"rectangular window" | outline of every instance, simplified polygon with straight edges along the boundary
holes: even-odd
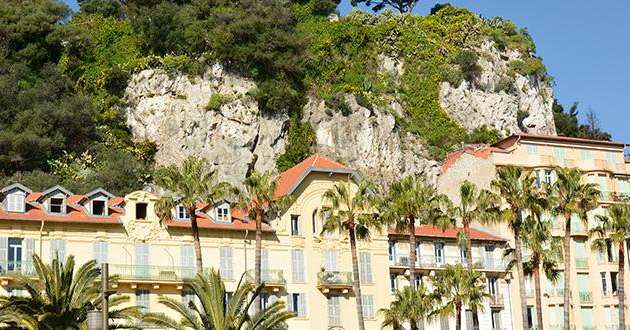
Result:
[[[500,316],[501,312],[500,310],[492,310],[491,313],[491,315],[492,329],[501,329],[501,320]]]
[[[606,160],[613,163],[616,161],[616,154],[612,152],[606,152]]]
[[[8,263],[7,267],[9,271],[17,271],[21,269],[22,255],[22,238],[8,238]]]
[[[188,211],[185,207],[181,205],[177,205],[176,210],[176,218],[179,220],[190,220],[190,215]]]
[[[304,255],[303,250],[292,250],[292,279],[294,283],[305,283],[304,260]]]
[[[592,158],[592,152],[588,150],[581,150],[580,155],[582,160],[591,160]]]
[[[318,224],[317,213],[317,209],[315,209],[312,213],[312,234],[314,235],[318,235],[319,233]]]
[[[362,309],[364,317],[369,318],[374,318],[374,302],[373,295],[362,295]]]
[[[536,327],[536,319],[535,308],[532,306],[527,306],[527,322],[529,329],[535,329]]]
[[[328,325],[331,326],[341,326],[340,298],[339,296],[332,295],[328,297]]]
[[[544,182],[547,184],[552,184],[553,180],[553,172],[550,170],[545,170],[544,173]]]
[[[147,203],[136,203],[135,206],[135,218],[138,219],[146,219],[147,215]]]
[[[7,211],[10,212],[25,212],[25,194],[21,191],[17,192],[15,192],[8,195],[7,198]]]
[[[220,248],[220,270],[221,276],[225,279],[233,279],[233,269],[232,248],[230,247],[224,246]]]
[[[325,270],[328,271],[337,271],[337,251],[331,250],[327,250],[325,253]]]
[[[391,292],[396,292],[398,289],[397,276],[394,274],[390,274],[390,288]]]
[[[51,260],[57,259],[61,261],[65,261],[66,241],[62,239],[52,239],[50,242],[50,260],[53,261]]]
[[[444,243],[440,242],[436,242],[434,245],[434,251],[435,261],[438,266],[440,266],[444,264]]]
[[[371,255],[367,252],[360,252],[359,258],[360,274],[360,279],[361,283],[369,283],[367,284],[373,283],[371,263]]]
[[[602,287],[602,294],[603,296],[607,296],[609,292],[608,289],[607,281],[606,276],[606,272],[600,272],[601,283]]]
[[[147,289],[136,289],[135,291],[136,301],[136,305],[140,307],[144,313],[146,313],[150,311],[150,291]]]
[[[389,261],[391,262],[395,262],[396,258],[396,250],[395,241],[389,241],[388,249]]]
[[[98,240],[100,241],[94,241],[93,244],[93,249],[94,259],[96,260],[97,264],[101,264],[109,262],[108,261],[108,242]]]
[[[193,291],[191,290],[182,290],[181,294],[181,298],[182,302],[185,306],[187,306],[191,307],[191,303],[195,303],[195,299],[196,297]]]
[[[479,328],[479,324],[478,315],[476,311],[470,310],[466,310],[466,317],[467,329],[478,330]]]
[[[92,215],[103,216],[107,215],[106,202],[107,201],[101,200],[93,200],[91,203]]]
[[[230,206],[222,206],[216,208],[217,219],[215,219],[219,222],[230,222],[229,207]]]
[[[300,217],[301,216],[292,214],[290,218],[291,218],[291,235],[294,236],[300,236],[301,233],[300,228]]]
[[[527,147],[527,151],[529,155],[534,155],[538,154],[538,146],[532,145],[528,145]]]
[[[593,315],[593,309],[588,307],[581,307],[580,311],[581,311],[582,324],[585,329],[588,327],[590,329],[594,328]]]
[[[307,317],[306,304],[306,297],[304,293],[291,293],[287,295],[288,305],[288,310],[293,312],[299,317]]]
[[[54,213],[59,213],[57,214],[65,213],[64,200],[63,198],[50,198],[49,201],[49,212]]]
[[[499,295],[498,294],[498,282],[496,277],[487,277],[487,283],[488,293],[493,296]]]
[[[553,152],[555,157],[559,159],[564,160],[566,157],[566,149],[558,147],[554,147],[556,148],[553,148]]]
[[[610,281],[611,285],[610,286],[610,290],[613,295],[616,295],[617,293],[618,276],[618,272],[610,272]]]

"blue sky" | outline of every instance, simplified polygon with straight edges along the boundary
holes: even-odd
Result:
[[[628,61],[630,53],[630,2],[615,0],[602,0],[598,1],[586,0],[559,1],[539,0],[520,1],[512,0],[450,0],[451,4],[469,9],[486,17],[498,16],[512,20],[520,27],[527,27],[536,42],[538,55],[541,56],[550,74],[554,77],[556,97],[567,107],[574,101],[580,102],[581,116],[591,109],[598,114],[603,129],[612,133],[614,139],[630,143],[630,113],[627,108],[630,95],[630,65]],[[439,2],[421,0],[415,11],[419,14],[426,15],[431,7]],[[339,8],[343,15],[351,9],[349,0],[344,0]],[[68,3],[76,9],[76,0],[62,0]]]

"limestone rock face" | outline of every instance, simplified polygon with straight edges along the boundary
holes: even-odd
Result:
[[[262,116],[254,99],[247,95],[248,91],[255,86],[251,81],[225,73],[220,65],[216,65],[207,70],[202,77],[189,77],[185,75],[170,76],[160,70],[145,70],[135,75],[131,80],[126,90],[127,114],[127,123],[136,139],[154,141],[159,148],[155,158],[158,164],[179,163],[191,154],[205,158],[216,168],[219,178],[238,185],[250,168],[263,171],[275,169],[275,158],[284,151],[288,119],[286,115]],[[225,101],[218,109],[206,109],[212,96],[220,94]]]
[[[509,61],[521,59],[521,54],[514,51],[501,52],[495,48],[493,43],[488,41],[483,43],[477,51],[479,55],[478,63],[482,69],[480,76],[474,82],[464,81],[458,86],[452,86],[447,82],[442,82],[440,86],[440,102],[443,109],[453,118],[468,130],[484,125],[495,128],[505,135],[521,131],[517,121],[517,114],[520,110],[528,115],[522,123],[527,132],[539,134],[552,135],[556,134],[552,111],[553,99],[552,88],[548,82],[537,76],[510,75],[508,65]]]
[[[351,111],[346,115],[327,108],[324,101],[311,98],[305,107],[303,114],[304,120],[309,121],[314,129],[316,136],[318,152],[338,160],[359,171],[374,180],[383,183],[390,182],[410,174],[419,173],[423,174],[433,183],[439,174],[438,163],[424,158],[425,151],[422,143],[410,134],[402,133],[396,123],[394,116],[377,108],[369,109],[357,104],[355,97],[351,95],[346,95],[345,100]]]

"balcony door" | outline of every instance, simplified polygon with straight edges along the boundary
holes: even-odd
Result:
[[[444,243],[442,242],[436,242],[434,245],[434,251],[435,261],[437,266],[443,266],[444,264],[445,253],[444,250]]]
[[[7,269],[10,271],[18,271],[21,269],[22,255],[22,238],[8,238],[8,262]]]

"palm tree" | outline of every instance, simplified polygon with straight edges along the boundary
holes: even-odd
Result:
[[[435,285],[434,295],[441,303],[441,307],[434,313],[444,317],[455,316],[456,320],[456,330],[461,330],[461,315],[462,307],[467,306],[472,310],[483,311],[484,307],[484,302],[490,295],[487,293],[485,285],[485,276],[480,272],[475,270],[469,271],[460,264],[455,265],[447,265],[443,271],[437,273],[433,281]]]
[[[618,290],[619,329],[626,329],[625,322],[625,308],[624,304],[625,300],[624,278],[625,274],[625,257],[626,253],[625,248],[626,243],[630,238],[630,207],[628,204],[612,205],[608,211],[608,216],[596,215],[597,225],[590,231],[591,235],[598,235],[592,244],[593,248],[599,251],[605,251],[609,244],[617,245],[618,251],[618,277],[619,281]]]
[[[330,232],[338,230],[347,231],[350,243],[352,259],[353,277],[353,284],[356,300],[356,306],[358,318],[358,330],[364,330],[364,322],[362,310],[362,300],[356,244],[357,239],[369,239],[371,230],[381,231],[382,225],[379,219],[372,214],[369,213],[375,204],[375,199],[373,193],[373,185],[363,179],[359,184],[355,192],[352,183],[346,182],[339,182],[323,194],[323,203],[330,203],[330,208],[331,214],[324,220],[323,231]]]
[[[568,329],[570,325],[570,312],[571,304],[570,300],[571,278],[570,274],[571,260],[571,218],[573,214],[577,214],[586,225],[588,220],[586,216],[587,212],[597,207],[600,192],[596,184],[581,183],[582,173],[579,169],[571,168],[559,168],[556,170],[557,180],[552,184],[553,198],[553,214],[561,216],[564,220],[565,230],[563,243],[565,276],[564,287],[564,328]]]
[[[174,165],[159,168],[155,174],[155,180],[157,184],[169,192],[161,197],[156,206],[158,213],[172,218],[172,211],[178,204],[185,208],[190,217],[194,248],[196,257],[196,266],[197,272],[203,272],[203,267],[202,256],[199,235],[199,230],[196,216],[196,211],[198,203],[208,203],[212,205],[216,202],[235,190],[227,183],[221,183],[215,184],[215,172],[208,169],[207,160],[191,156],[184,160],[182,164],[181,169]]]
[[[278,180],[269,173],[254,172],[244,180],[244,184],[245,190],[239,194],[239,200],[237,207],[247,210],[250,219],[254,219],[256,227],[255,248],[254,284],[258,286],[262,283],[261,278],[262,229],[262,223],[278,216],[288,206],[292,199],[288,196],[283,196],[279,197],[275,196],[276,187]],[[253,308],[257,312],[261,310],[261,306],[260,297],[257,297]]]
[[[557,268],[558,256],[562,256],[562,242],[560,238],[552,236],[552,224],[551,220],[544,220],[540,214],[534,212],[529,214],[523,224],[522,233],[522,240],[523,244],[530,252],[530,257],[528,261],[524,263],[524,274],[528,275],[532,275],[535,288],[535,293],[537,324],[537,329],[543,329],[542,306],[541,277],[541,268],[549,281],[556,282],[559,276],[558,266]]]
[[[225,286],[218,272],[212,269],[206,274],[200,273],[189,283],[199,303],[192,302],[185,304],[172,298],[163,296],[159,297],[159,302],[179,316],[180,320],[176,320],[163,313],[146,313],[143,320],[148,323],[160,327],[184,330],[242,330],[286,329],[286,320],[294,317],[294,313],[287,311],[282,301],[277,301],[261,311],[250,316],[248,310],[263,288],[262,284],[257,286],[241,277],[237,287],[229,300],[226,294]]]
[[[470,236],[470,225],[472,221],[487,222],[496,215],[496,204],[497,206],[496,195],[486,190],[479,190],[476,185],[466,180],[460,187],[460,198],[459,205],[453,207],[452,210],[454,216],[461,219],[463,228],[463,235],[459,235],[458,240],[460,244],[465,246],[466,250],[466,261],[468,270],[473,270],[472,247]]]
[[[435,298],[426,288],[422,283],[417,289],[412,286],[408,286],[399,291],[397,291],[394,300],[390,303],[390,307],[378,310],[383,316],[382,328],[392,326],[394,330],[401,329],[404,323],[410,323],[410,330],[419,330],[418,324],[422,322],[429,317],[436,302]]]
[[[544,198],[536,187],[535,180],[531,172],[525,172],[522,168],[513,166],[506,166],[498,169],[496,178],[492,180],[491,185],[499,194],[500,196],[507,205],[507,207],[502,209],[501,214],[493,220],[505,223],[512,232],[515,241],[514,251],[521,305],[522,329],[528,328],[527,319],[527,311],[525,287],[525,277],[523,268],[522,249],[522,227],[524,220],[523,213],[531,209],[533,205],[537,205],[540,198]]]
[[[435,188],[425,184],[424,179],[419,175],[412,175],[404,178],[400,181],[392,183],[388,193],[379,205],[381,216],[386,223],[394,225],[399,232],[407,232],[409,235],[409,269],[410,283],[415,279],[416,247],[415,227],[418,220],[421,224],[432,224],[444,228],[452,225],[450,220],[442,210],[447,207],[448,199],[445,195],[437,194]]]
[[[64,263],[56,259],[49,265],[43,263],[39,256],[35,254],[33,258],[33,265],[37,275],[33,278],[18,273],[9,275],[16,285],[25,289],[29,296],[21,296],[3,297],[0,301],[0,317],[10,328],[45,329],[81,329],[86,326],[87,318],[87,311],[100,304],[100,287],[96,281],[100,276],[100,271],[94,260],[85,263],[75,271],[75,262],[73,256],[68,256]],[[112,323],[112,329],[134,329],[137,327],[124,325],[139,316],[139,310],[136,306],[131,307],[117,308],[119,304],[127,301],[129,297],[113,297],[110,301],[111,308],[109,316]],[[128,322],[116,323],[116,320]]]

